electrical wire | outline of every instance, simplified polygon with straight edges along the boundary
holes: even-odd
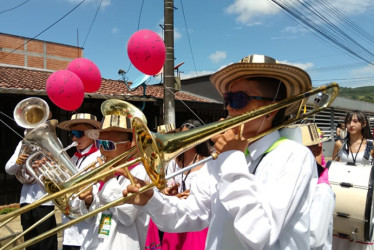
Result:
[[[83,44],[82,46],[83,48],[85,44],[89,34],[91,30],[97,16],[99,10],[102,4],[102,1],[104,0],[101,0],[99,5],[95,13],[94,17],[92,21],[88,32],[86,36]]]
[[[137,31],[139,31],[140,27],[140,24],[142,13],[143,8],[144,4],[144,0],[142,0],[141,6],[139,14],[137,27]],[[130,72],[128,71],[130,70],[132,65],[131,60],[128,68],[126,72]]]
[[[315,8],[308,3],[302,2],[300,0],[294,1],[283,1],[269,0],[277,5],[291,16],[293,17],[292,19],[306,28],[318,37],[326,39],[336,46],[342,49],[344,53],[362,61],[372,66],[373,66],[374,54],[361,45],[357,42],[351,37],[340,29],[328,19],[331,17],[326,17],[325,15]],[[298,9],[297,6],[301,6]]]
[[[168,87],[163,83],[161,83],[167,91],[168,89],[168,91],[173,94],[175,99],[180,101],[189,111],[190,109],[191,114],[192,113],[204,126],[205,124],[202,120],[188,105],[182,100],[178,98],[174,92],[169,89],[169,87]]]
[[[181,5],[182,9],[183,16],[184,20],[185,26],[186,31],[189,45],[190,50],[193,63],[196,74],[196,76],[198,76],[197,69],[195,61],[193,52],[190,38],[189,33],[189,31],[187,25],[185,14],[183,4],[183,0],[180,0]]]
[[[0,14],[2,14],[9,11],[13,10],[25,4],[31,0],[27,0],[22,3],[16,6],[6,10],[0,11]]]
[[[16,51],[20,48],[22,47],[31,41],[35,39],[42,34],[55,25],[71,13],[82,4],[86,0],[83,0],[72,9],[56,21],[45,29],[32,38],[28,39],[27,40],[25,43],[17,47],[11,51],[7,53],[2,57],[0,59],[2,59]]]

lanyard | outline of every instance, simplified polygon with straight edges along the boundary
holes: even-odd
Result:
[[[282,137],[281,138],[274,142],[262,155],[259,161],[253,171],[252,174],[255,175],[257,168],[262,160],[267,154],[268,153],[274,149],[280,144],[285,141],[289,139],[286,139],[288,138]],[[247,147],[244,153],[246,157],[249,153],[249,151]]]
[[[354,157],[353,152],[350,144],[349,148],[350,149],[353,161],[354,166],[356,163],[357,156],[360,151],[360,149],[364,140],[364,138],[362,138],[360,145],[357,152],[356,153]]]
[[[182,192],[186,191],[186,187],[185,182],[187,178],[191,171],[191,168],[185,175],[184,180],[183,177],[183,172],[182,175]],[[197,158],[198,154],[195,155],[192,165],[193,164],[194,164]],[[183,159],[183,169],[184,167],[184,157]]]

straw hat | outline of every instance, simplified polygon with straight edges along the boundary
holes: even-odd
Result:
[[[230,84],[238,80],[253,77],[264,77],[278,79],[286,86],[287,98],[297,95],[306,91],[311,90],[312,86],[310,76],[303,70],[297,67],[285,64],[278,63],[276,60],[270,57],[262,55],[250,55],[240,60],[238,63],[234,63],[222,69],[211,75],[210,80],[221,95],[229,90]],[[288,116],[298,110],[299,103],[295,103],[286,108],[285,116]]]
[[[305,146],[310,146],[319,144],[324,142],[330,139],[331,138],[326,137],[322,137],[316,124],[314,123],[310,123],[306,124],[300,124],[288,126],[287,128],[296,129],[300,142]]]
[[[95,128],[99,128],[100,127],[100,123],[94,115],[87,113],[78,113],[72,115],[70,120],[64,121],[58,124],[57,127],[61,129],[67,130],[71,130],[70,127],[77,124],[87,124],[91,125]]]
[[[127,116],[121,115],[108,115],[104,116],[100,127],[99,125],[99,129],[95,129],[87,130],[86,133],[87,136],[92,139],[98,139],[100,134],[100,132],[109,131],[117,131],[121,132],[132,133],[131,119]]]
[[[163,124],[165,125],[161,125],[157,126],[157,133],[165,134],[170,133],[176,132],[179,130],[177,129],[176,129],[174,124]]]

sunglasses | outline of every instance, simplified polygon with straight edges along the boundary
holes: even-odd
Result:
[[[185,127],[189,129],[195,128],[195,125],[194,125],[190,123],[185,123],[181,125],[181,129]]]
[[[241,109],[245,107],[251,100],[266,100],[273,101],[274,99],[275,98],[266,97],[254,96],[250,96],[243,92],[228,92],[223,94],[224,102],[225,107],[229,104],[231,108],[236,109]]]
[[[76,136],[75,137],[79,139],[79,138],[83,137],[85,133],[84,132],[83,130],[74,130],[70,131],[70,136],[72,137]]]
[[[96,139],[95,142],[95,146],[98,150],[102,146],[105,151],[111,151],[116,149],[116,145],[118,144],[122,144],[130,142],[128,141],[115,142],[108,140],[104,140]]]

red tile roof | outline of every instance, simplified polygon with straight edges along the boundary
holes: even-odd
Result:
[[[4,66],[0,66],[0,92],[16,92],[20,91],[29,92],[40,92],[45,95],[45,88],[46,80],[52,72],[39,70]],[[122,95],[143,98],[143,87],[139,87],[134,91],[129,91],[123,82],[124,81],[105,79],[103,77],[100,89],[94,93],[88,93],[88,98],[94,95],[115,96],[120,96]],[[163,99],[164,91],[164,87],[161,85],[151,85],[146,87],[146,98]],[[190,94],[187,92],[180,91],[176,93],[176,100],[200,102],[210,102],[210,100]]]

